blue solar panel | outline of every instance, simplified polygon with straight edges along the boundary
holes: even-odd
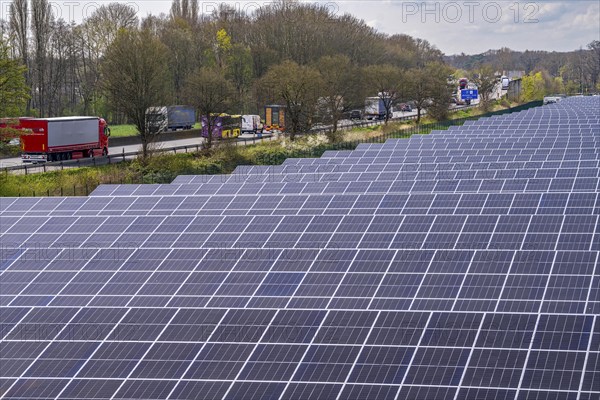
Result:
[[[1,282],[0,302],[2,391],[5,398],[269,399],[316,398],[446,399],[599,398],[600,334],[600,230],[598,193],[600,106],[597,98],[568,98],[556,104],[508,115],[467,122],[464,126],[379,144],[362,144],[354,151],[329,151],[320,159],[288,159],[282,166],[238,168],[231,176],[180,176],[170,185],[102,185],[89,198],[7,199],[0,204]]]

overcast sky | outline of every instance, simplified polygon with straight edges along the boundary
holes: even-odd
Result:
[[[339,7],[339,13],[347,12],[363,19],[366,23],[380,31],[390,34],[405,33],[415,37],[426,39],[447,54],[457,54],[463,52],[469,54],[480,53],[490,49],[508,47],[514,50],[529,50],[570,51],[586,45],[593,40],[600,40],[600,0],[552,1],[467,1],[440,1],[432,2],[389,0],[385,1],[346,1],[332,3],[332,7]]]
[[[380,31],[390,34],[402,33],[428,40],[448,55],[462,53],[473,54],[503,47],[508,47],[514,50],[527,50],[569,51],[584,47],[593,40],[600,40],[600,0],[557,1],[553,0],[524,1],[518,0],[413,1],[395,0],[348,0],[340,1],[318,0],[338,15],[350,13]],[[50,0],[56,13],[61,15],[66,20],[74,19],[79,22],[99,5],[115,0]],[[135,6],[141,18],[149,14],[169,13],[171,0],[117,0]],[[244,11],[251,11],[270,2],[266,0],[240,1],[225,2]],[[200,9],[209,14],[221,1],[200,1]],[[0,0],[2,18],[7,19],[9,0]]]

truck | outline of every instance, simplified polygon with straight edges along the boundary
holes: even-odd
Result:
[[[223,113],[221,114],[211,114],[212,134],[211,136],[216,139],[236,138],[241,134],[242,126],[242,115],[231,115]],[[202,137],[208,137],[208,125],[209,121],[207,116],[205,114],[202,118]]]
[[[173,106],[165,106],[151,107],[146,110],[146,122],[149,132],[156,134],[171,131],[190,129],[193,127],[196,121],[196,115],[194,107],[183,105],[175,105]]]
[[[285,117],[285,113],[286,107],[283,105],[265,105],[265,124],[264,129],[269,132],[272,131],[285,131],[285,123],[286,125]]]
[[[263,130],[263,125],[259,115],[242,115],[242,126],[241,131],[242,133],[261,134]]]
[[[378,119],[383,120],[386,116],[386,110],[384,102],[381,97],[369,97],[365,99],[365,108],[364,117],[369,120]],[[394,108],[390,109],[390,113],[393,113],[393,109]]]
[[[97,117],[89,117],[82,116],[78,117],[40,118],[19,118],[19,128],[25,132],[20,138],[22,154],[21,158],[23,162],[28,163],[50,162],[85,157],[93,157],[97,155],[108,156],[108,144],[110,133],[110,128],[104,119]]]
[[[509,78],[506,76],[502,76],[501,79],[502,90],[508,90],[509,86],[509,82],[510,82]]]

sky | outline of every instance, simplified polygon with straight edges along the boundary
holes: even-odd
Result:
[[[526,50],[571,51],[584,47],[593,40],[600,40],[600,0],[575,0],[571,1],[543,0],[475,0],[455,1],[449,0],[431,1],[417,0],[413,1],[397,0],[316,0],[321,4],[325,5],[336,15],[350,14],[365,21],[369,26],[388,34],[406,34],[427,40],[448,55],[461,53],[474,54],[504,47],[521,51]],[[114,0],[50,0],[56,14],[68,21],[73,20],[79,22],[100,5]],[[140,18],[150,14],[169,13],[171,0],[116,0],[130,5],[136,9]],[[250,12],[268,4],[269,0],[240,0],[224,2],[239,9]],[[200,1],[201,12],[209,13],[216,8],[221,1]],[[0,0],[0,18],[7,19],[10,0]]]

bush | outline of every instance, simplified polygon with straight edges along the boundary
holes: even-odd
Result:
[[[283,148],[279,146],[270,146],[259,145],[255,146],[246,148],[247,157],[251,162],[251,164],[257,165],[278,165],[282,164],[285,160],[289,156],[287,151]]]

